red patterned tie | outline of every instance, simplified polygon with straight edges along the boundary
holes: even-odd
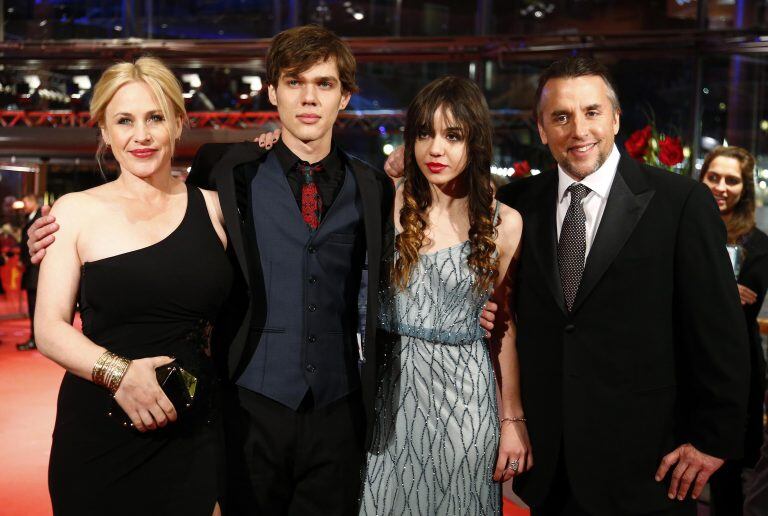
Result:
[[[298,170],[302,174],[303,180],[301,192],[301,211],[303,219],[312,230],[316,230],[320,223],[322,207],[322,201],[315,180],[315,174],[323,171],[323,166],[320,162],[312,165],[301,160],[298,165]]]

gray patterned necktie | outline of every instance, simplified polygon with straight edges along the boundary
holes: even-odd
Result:
[[[570,194],[570,204],[563,222],[557,249],[559,269],[564,298],[567,309],[571,311],[583,274],[586,250],[586,219],[582,203],[583,199],[592,191],[587,187],[579,183],[574,183],[566,189]]]

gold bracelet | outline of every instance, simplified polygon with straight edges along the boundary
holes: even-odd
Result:
[[[500,420],[499,424],[500,426],[504,424],[506,422],[525,422],[528,420],[523,416],[519,416],[521,417],[506,417]]]
[[[94,366],[92,373],[92,378],[93,382],[106,388],[114,395],[130,365],[131,361],[106,350],[99,358]]]
[[[113,396],[118,389],[132,361],[121,357],[117,357],[116,363],[113,367],[113,374],[110,382],[108,386],[109,390]]]
[[[104,386],[104,378],[106,373],[106,369],[107,363],[111,361],[116,355],[106,350],[98,359],[94,365],[92,372],[92,381],[97,384]]]

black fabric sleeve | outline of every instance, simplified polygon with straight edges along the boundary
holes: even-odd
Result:
[[[725,247],[726,237],[724,227],[711,194],[702,184],[696,184],[690,191],[681,215],[675,251],[675,318],[677,342],[678,387],[682,394],[681,406],[685,413],[681,430],[683,440],[688,441],[702,452],[721,458],[739,458],[743,452],[749,372],[748,341],[744,318],[732,269]]]
[[[211,190],[216,190],[216,186],[212,174],[215,165],[232,145],[228,143],[208,143],[200,147],[194,157],[190,172],[185,183],[201,188]]]

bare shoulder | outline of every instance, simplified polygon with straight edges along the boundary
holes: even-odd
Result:
[[[496,243],[502,253],[514,254],[519,244],[523,229],[523,221],[520,214],[517,210],[499,202],[499,223],[497,227],[498,237],[497,235]]]
[[[51,208],[50,214],[56,217],[58,221],[65,222],[71,221],[76,222],[81,220],[93,211],[101,203],[97,196],[95,196],[87,191],[68,193],[57,199]]]
[[[114,219],[113,214],[118,209],[113,185],[110,183],[78,192],[74,192],[66,194],[56,200],[51,209],[51,215],[55,216],[61,228],[58,232],[73,230],[78,233],[81,229],[96,227],[103,223],[109,223]]]

